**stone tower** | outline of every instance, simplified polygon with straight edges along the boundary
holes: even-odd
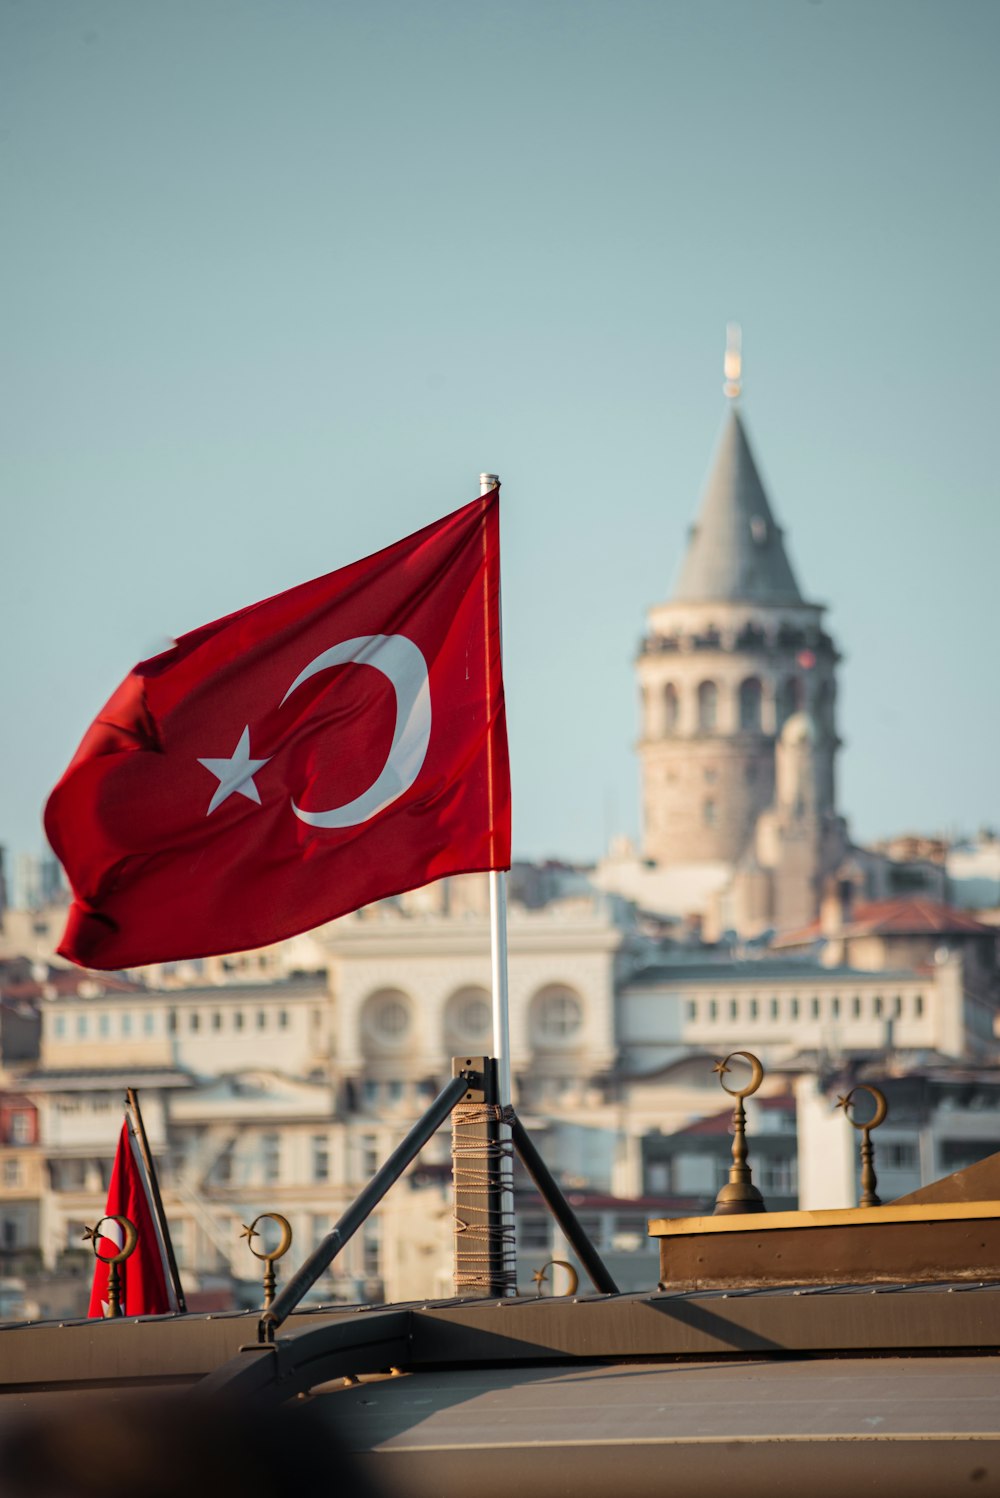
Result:
[[[776,802],[776,744],[784,724],[793,714],[807,712],[813,723],[814,814],[821,823],[835,815],[836,693],[837,648],[823,627],[823,607],[803,599],[758,473],[739,411],[732,399],[675,590],[668,601],[651,609],[636,666],[641,697],[641,761],[645,858],[664,864],[722,863],[734,866],[750,849],[758,818]]]

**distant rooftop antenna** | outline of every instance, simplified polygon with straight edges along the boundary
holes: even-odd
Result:
[[[740,324],[733,322],[727,324],[726,335],[727,339],[724,363],[724,392],[728,400],[735,401],[740,396],[742,387],[742,333]]]

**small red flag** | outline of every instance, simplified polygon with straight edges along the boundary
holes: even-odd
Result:
[[[126,1217],[137,1231],[136,1247],[130,1256],[119,1264],[121,1312],[125,1315],[157,1314],[177,1310],[178,1306],[144,1163],[127,1118],[121,1131],[109,1186],[106,1210],[106,1218]],[[104,1317],[107,1303],[109,1266],[99,1258],[96,1263],[88,1317]],[[100,1253],[107,1258],[121,1250],[125,1233],[117,1222],[105,1221],[97,1242]]]
[[[450,874],[510,866],[510,796],[500,652],[498,491],[494,491],[379,553],[191,632],[165,653],[135,666],[92,726],[48,802],[44,819],[49,840],[67,872],[75,896],[59,952],[81,965],[107,970],[246,949],[294,935],[368,903]]]

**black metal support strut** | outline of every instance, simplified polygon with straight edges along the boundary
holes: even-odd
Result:
[[[488,1058],[475,1058],[479,1065],[471,1070],[458,1063],[455,1074],[315,1250],[308,1257],[261,1316],[258,1326],[258,1343],[272,1343],[276,1331],[329,1266],[389,1190],[451,1114],[456,1104],[474,1094],[481,1099],[485,1081],[492,1076],[493,1062]],[[618,1287],[584,1231],[572,1209],[516,1115],[510,1120],[512,1143],[534,1183],[596,1289],[603,1293],[618,1294]],[[499,1212],[499,1202],[492,1203],[490,1211]]]
[[[596,1289],[603,1293],[619,1294],[618,1287],[593,1245],[587,1237],[579,1221],[520,1121],[515,1115],[511,1123],[512,1142],[516,1151],[559,1226]]]
[[[271,1305],[261,1316],[258,1333],[260,1343],[272,1341],[275,1331],[298,1305],[303,1297],[332,1262],[392,1186],[450,1115],[454,1106],[466,1093],[469,1083],[468,1076],[460,1075],[450,1080],[381,1168],[375,1174],[330,1232],[290,1279]]]

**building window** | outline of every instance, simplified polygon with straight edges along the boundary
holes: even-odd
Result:
[[[819,997],[814,996],[811,1000],[811,1017],[814,1019],[819,1019],[821,1007]]]
[[[541,991],[533,1003],[534,1034],[539,1041],[556,1043],[568,1041],[582,1028],[583,1013],[582,1004],[574,992],[567,988],[554,987]]]
[[[703,804],[703,821],[705,826],[712,827],[716,826],[717,816],[717,811],[715,799],[707,798]]]
[[[221,1011],[216,1010],[212,1012],[211,1021],[213,1031],[219,1031],[222,1029],[223,1019]]]
[[[487,1044],[491,1028],[492,1011],[490,995],[483,989],[467,988],[458,991],[448,1000],[445,1011],[446,1035],[450,1044],[467,1048]]]
[[[261,1136],[262,1171],[264,1184],[275,1184],[279,1182],[281,1173],[281,1143],[280,1136],[276,1134],[266,1134]]]
[[[363,1175],[371,1177],[379,1168],[379,1155],[376,1136],[372,1135],[363,1135],[361,1139],[361,1170]]]
[[[109,1036],[111,1027],[110,1016],[106,1013],[101,1013],[98,1017],[98,1033],[103,1038]]]
[[[195,1010],[189,1011],[188,1026],[190,1032],[197,1032],[200,1030],[200,1013]]]
[[[14,1144],[29,1144],[32,1140],[32,1115],[25,1111],[13,1112],[11,1120],[11,1139]]]
[[[838,996],[832,996],[830,1003],[831,1017],[837,1020],[840,1016],[840,1000]]]
[[[242,1031],[244,1027],[244,1014],[240,1009],[233,1012],[233,1021],[234,1029],[238,1031]]]
[[[797,996],[790,999],[790,1014],[792,1019],[798,1019],[800,1010],[800,1005]]]
[[[663,712],[664,732],[668,735],[674,734],[677,728],[679,716],[679,701],[677,689],[671,682],[664,687],[663,696]]]
[[[778,729],[782,727],[789,717],[801,709],[803,695],[801,682],[796,678],[787,678],[781,683],[777,698],[777,707]]]
[[[718,1005],[716,999],[712,998],[709,1002],[708,1008],[709,1012],[709,1019],[714,1022],[718,1017]]]
[[[759,1013],[759,1009],[758,1000],[755,998],[751,998],[749,1002],[749,1016],[751,1020],[757,1020]]]
[[[698,714],[698,725],[701,733],[713,733],[717,726],[718,690],[716,684],[711,681],[705,681],[699,684],[697,692]]]
[[[778,997],[772,997],[770,1001],[770,1014],[771,1018],[777,1020],[780,1014],[780,1003]]]
[[[379,1219],[370,1217],[364,1224],[363,1233],[363,1274],[369,1278],[375,1278],[379,1276],[381,1259],[380,1250],[380,1226]]]
[[[899,1142],[887,1142],[878,1146],[878,1165],[893,1170],[915,1170],[918,1165],[918,1150],[915,1142],[905,1141]]]
[[[315,1135],[312,1140],[312,1180],[316,1183],[325,1182],[329,1179],[330,1171],[329,1141],[327,1135]]]
[[[875,1018],[881,1018],[883,1013],[883,1000],[881,995],[874,996],[872,1005]]]
[[[362,1096],[363,1104],[368,1108],[373,1109],[377,1107],[380,1096],[380,1087],[377,1081],[369,1078],[365,1078],[362,1084]]]
[[[56,1038],[64,1038],[66,1033],[66,1016],[63,1014],[57,1014],[54,1020],[54,1033]]]
[[[84,1014],[78,1014],[76,1021],[76,1031],[77,1037],[85,1037],[88,1032],[88,1017]]]
[[[176,1009],[170,1009],[167,1013],[167,1029],[168,1033],[172,1034],[176,1033],[178,1026],[178,1018]]]
[[[895,995],[893,1003],[893,1013],[895,1017],[901,1017],[903,1010],[903,1001],[901,995]]]
[[[924,1002],[922,994],[917,994],[914,998],[914,1015],[919,1018],[923,1015],[924,1009]]]
[[[21,1170],[20,1161],[16,1159],[5,1159],[3,1176],[4,1182],[4,1186],[10,1188],[15,1188],[21,1186]]]
[[[698,1016],[698,1006],[696,1000],[688,1000],[686,1006],[687,1019],[690,1021],[696,1020]]]
[[[412,1029],[412,1011],[410,1002],[405,993],[398,990],[386,989],[373,995],[365,1002],[362,1012],[362,1031],[367,1040],[380,1048],[386,1047],[399,1048],[405,1043]]]
[[[387,1093],[389,1104],[398,1105],[404,1100],[404,1084],[402,1080],[398,1079],[391,1079],[387,1085]]]
[[[278,1011],[278,1025],[280,1029],[287,1029],[289,1024],[289,1015],[287,1010],[282,1009]]]
[[[705,767],[703,774],[704,781],[708,784],[714,784],[717,780],[717,770],[713,767]]]
[[[121,1013],[121,1034],[124,1036],[130,1036],[132,1033],[132,1014],[128,1011]]]
[[[729,1001],[729,1017],[732,1021],[738,1019],[739,1013],[739,1007],[738,1000],[734,998]]]
[[[266,1028],[267,1022],[267,1015],[265,1010],[260,1009],[256,1013],[256,1026],[258,1030],[262,1030]]]
[[[211,1177],[213,1183],[224,1186],[232,1183],[233,1167],[234,1144],[230,1143],[222,1151],[217,1158],[212,1168]]]
[[[855,1018],[860,1018],[862,1011],[862,1001],[860,995],[855,995],[852,1000],[852,1016]]]
[[[741,683],[739,690],[739,719],[741,731],[760,731],[761,719],[762,686],[758,678],[748,678]]]
[[[785,1196],[794,1196],[797,1191],[797,1163],[794,1157],[779,1157],[763,1160],[761,1167],[761,1188],[762,1192]]]

